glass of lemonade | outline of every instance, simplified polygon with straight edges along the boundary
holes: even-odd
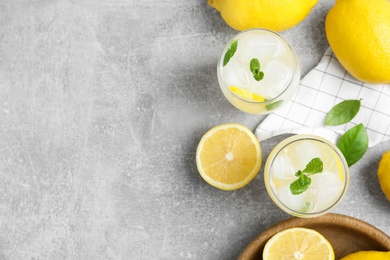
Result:
[[[291,45],[278,33],[265,29],[251,29],[239,33],[228,43],[222,52],[217,65],[218,80],[221,90],[230,103],[242,111],[254,114],[267,114],[280,107],[290,100],[298,89],[300,77],[300,68],[297,56]]]
[[[295,135],[284,140],[277,145],[271,152],[266,162],[264,170],[264,180],[267,191],[271,198],[277,206],[286,212],[294,216],[306,218],[315,217],[325,214],[334,208],[341,200],[346,193],[349,182],[349,169],[346,161],[340,150],[331,142],[321,137],[313,135]],[[293,194],[290,186],[292,182],[298,179],[296,173],[305,169],[306,165],[314,158],[320,158],[323,164],[323,168],[322,172],[309,175],[311,182],[306,191],[296,195]]]

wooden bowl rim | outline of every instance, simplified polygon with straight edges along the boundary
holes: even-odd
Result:
[[[303,227],[313,225],[329,224],[342,227],[358,233],[364,233],[373,239],[390,252],[390,237],[385,233],[374,226],[368,223],[350,216],[343,215],[341,214],[329,213],[320,217],[314,218],[304,218],[292,217],[277,223],[270,227],[253,239],[247,247],[243,250],[238,259],[242,260],[251,259],[256,255],[258,255],[258,250],[262,250],[266,241],[275,234],[287,228],[303,226]]]

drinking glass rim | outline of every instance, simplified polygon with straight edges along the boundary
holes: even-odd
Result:
[[[244,30],[234,35],[227,43],[223,49],[218,59],[217,72],[222,82],[223,87],[237,98],[242,101],[253,104],[263,104],[267,105],[274,102],[287,91],[290,86],[292,85],[295,74],[299,71],[299,61],[296,53],[293,47],[282,35],[275,31],[269,29],[263,28],[252,28],[250,29]],[[286,85],[283,91],[273,98],[266,101],[253,101],[245,99],[241,97],[230,91],[221,74],[222,73],[220,68],[221,66],[221,62],[223,58],[225,51],[229,47],[231,42],[236,38],[243,34],[247,33],[253,31],[264,31],[275,35],[282,41],[286,44],[291,55],[293,60],[293,72],[289,82]]]
[[[275,146],[270,153],[266,161],[264,169],[264,178],[265,184],[267,191],[274,203],[278,206],[284,211],[292,215],[300,217],[304,217],[308,218],[322,215],[328,212],[336,206],[342,199],[346,193],[349,183],[350,176],[349,169],[348,165],[345,158],[337,146],[328,140],[320,136],[311,134],[296,134],[298,135],[291,136],[285,139]],[[322,210],[314,212],[302,212],[292,209],[286,205],[280,200],[278,198],[270,186],[271,179],[270,176],[271,176],[270,171],[277,156],[284,148],[296,142],[302,141],[304,140],[311,140],[320,142],[326,145],[332,149],[336,153],[340,160],[343,166],[343,170],[344,178],[343,187],[341,192],[337,199],[329,206]]]

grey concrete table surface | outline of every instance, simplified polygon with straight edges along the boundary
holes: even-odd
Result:
[[[140,1],[108,0],[53,1],[41,0],[21,1],[1,0],[0,8],[0,254],[2,259],[235,259],[250,241],[267,228],[289,216],[277,208],[268,197],[263,184],[262,170],[248,186],[232,192],[218,190],[205,183],[198,174],[195,164],[195,150],[202,135],[210,128],[221,123],[234,122],[243,124],[254,130],[264,117],[246,114],[235,109],[224,98],[217,84],[216,63],[223,46],[237,32],[227,26],[216,11],[207,5],[205,0],[192,1],[174,0],[159,1],[149,0]],[[335,212],[352,216],[367,222],[390,234],[390,205],[381,191],[375,173],[382,153],[390,148],[387,142],[370,149],[361,161],[351,168],[352,179],[348,193]],[[324,19],[334,1],[321,0],[308,17],[297,26],[282,33],[297,50],[304,75],[317,64],[328,45],[324,30]],[[261,142],[264,158],[284,136]]]

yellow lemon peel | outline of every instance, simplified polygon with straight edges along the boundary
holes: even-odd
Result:
[[[229,89],[230,91],[238,96],[243,99],[251,101],[262,102],[266,101],[266,99],[262,96],[258,94],[252,92],[239,87],[234,86],[230,86]]]
[[[383,154],[381,160],[380,160],[377,173],[380,185],[381,188],[387,199],[390,201],[390,150]]]
[[[325,25],[327,39],[334,53],[344,68],[353,76],[359,80],[375,84],[380,83],[390,83],[390,1],[386,0],[337,0],[334,6],[327,15]]]
[[[208,4],[219,11],[224,21],[232,28],[240,31],[252,28],[264,28],[276,31],[282,31],[291,28],[299,23],[309,14],[313,7],[317,4],[318,0],[281,0],[277,1],[271,0],[208,0]]]

